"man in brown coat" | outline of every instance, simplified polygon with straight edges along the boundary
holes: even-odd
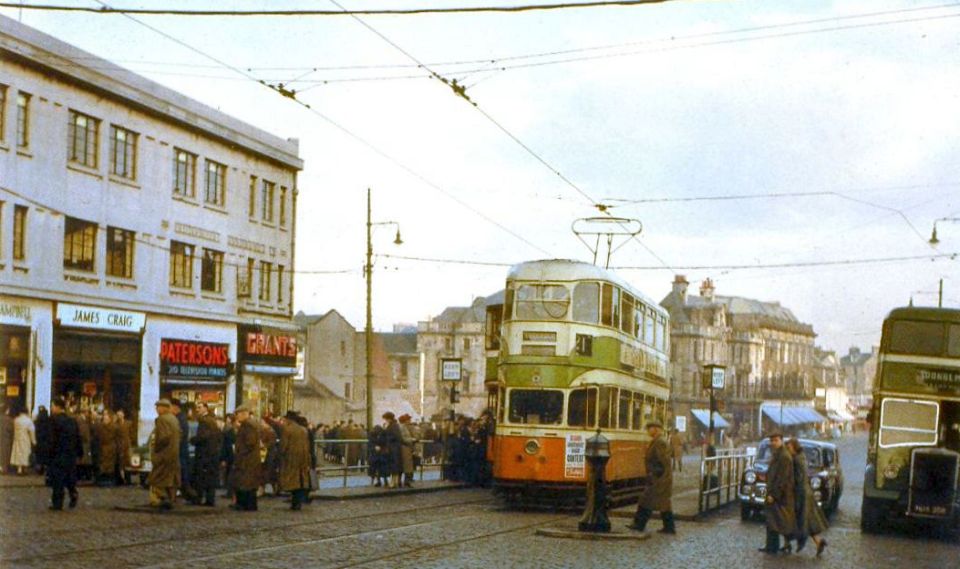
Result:
[[[306,501],[307,493],[310,487],[310,469],[311,465],[309,435],[306,428],[298,424],[296,411],[288,411],[285,417],[280,439],[280,447],[279,456],[280,466],[279,483],[281,491],[291,491],[291,510],[301,510],[302,504]]]
[[[638,502],[638,509],[634,517],[634,521],[628,527],[637,531],[644,531],[647,523],[653,511],[660,511],[663,527],[659,532],[666,534],[676,534],[671,500],[672,490],[672,467],[671,454],[667,442],[663,436],[663,426],[655,421],[647,422],[646,429],[651,440],[647,450],[645,464],[650,484],[641,495]]]
[[[235,410],[237,421],[239,425],[236,436],[234,458],[230,475],[230,481],[237,497],[234,509],[244,511],[257,511],[257,491],[262,481],[262,470],[260,458],[260,427],[258,421],[252,417],[249,408],[242,406]]]
[[[157,417],[153,434],[153,440],[151,451],[152,470],[148,478],[148,483],[150,487],[150,504],[166,510],[172,509],[177,489],[180,485],[180,462],[179,458],[180,430],[179,424],[176,419],[171,413],[171,405],[169,400],[161,399],[156,404]]]
[[[766,545],[758,550],[764,553],[775,554],[780,551],[780,534],[784,536],[788,545],[790,536],[795,532],[796,521],[795,510],[794,479],[792,458],[783,445],[782,433],[776,432],[769,435],[769,441],[772,455],[767,474],[767,492],[765,509],[766,527]]]

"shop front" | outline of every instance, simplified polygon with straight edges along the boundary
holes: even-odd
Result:
[[[279,417],[292,407],[293,391],[293,379],[297,372],[297,337],[295,331],[256,325],[240,325],[238,329],[238,367],[237,398],[238,402],[248,406],[259,415],[268,414]]]
[[[165,395],[197,404],[206,402],[217,417],[224,417],[226,410],[226,391],[230,365],[230,345],[226,343],[215,343],[173,338],[162,338],[160,344],[160,392]]]
[[[51,397],[63,397],[69,406],[82,410],[123,410],[130,418],[139,412],[140,397],[140,376],[142,352],[142,336],[146,321],[145,313],[105,308],[57,303],[53,333],[53,370]]]
[[[2,406],[4,410],[11,409],[19,410],[27,408],[27,391],[29,370],[31,329],[30,325],[31,317],[30,307],[12,302],[0,301],[0,390],[2,390]]]

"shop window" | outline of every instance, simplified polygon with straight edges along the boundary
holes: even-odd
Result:
[[[114,227],[107,227],[107,245],[106,270],[108,275],[123,278],[132,278],[135,235],[133,231],[126,230]]]
[[[260,266],[260,279],[259,300],[264,301],[269,301],[271,296],[272,263],[265,261],[261,261]]]
[[[98,164],[98,146],[99,120],[90,116],[74,111],[70,111],[68,130],[69,147],[68,154],[69,161],[78,164],[91,168],[96,168]]]
[[[176,241],[171,241],[170,250],[170,277],[169,282],[170,286],[181,288],[192,288],[193,284],[193,263],[195,247],[193,245]]]
[[[76,218],[66,217],[65,222],[63,250],[63,266],[67,269],[92,272],[95,268],[95,257],[97,224]]]
[[[222,292],[222,282],[223,252],[209,249],[204,249],[201,264],[201,289],[205,291],[218,293]]]
[[[14,210],[13,233],[13,259],[21,261],[26,259],[26,250],[25,246],[26,242],[26,222],[28,207],[21,205],[15,205]]]
[[[195,184],[196,162],[197,156],[183,149],[174,148],[174,174],[173,193],[176,195],[189,198],[195,198]]]

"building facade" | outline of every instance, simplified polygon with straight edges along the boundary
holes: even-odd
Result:
[[[851,411],[855,412],[860,419],[864,419],[872,403],[872,393],[878,364],[879,352],[879,347],[873,346],[869,352],[864,352],[858,347],[849,348],[847,355],[841,357],[840,362],[842,377],[847,391]]]
[[[139,419],[138,439],[146,440],[155,416],[154,401],[167,395],[211,402],[224,412],[244,400],[263,412],[281,413],[290,403],[290,380],[295,370],[296,336],[291,321],[297,174],[302,168],[297,141],[280,139],[13,20],[0,17],[0,338],[19,355],[4,367],[6,404],[34,409],[60,395],[76,405],[125,410]]]
[[[768,412],[773,407],[813,407],[816,394],[814,344],[815,335],[812,326],[799,321],[790,310],[774,302],[765,302],[741,297],[716,295],[712,280],[704,279],[698,297],[688,293],[689,284],[685,277],[677,275],[670,292],[660,303],[671,315],[671,352],[672,410],[675,416],[687,417],[694,433],[701,433],[703,425],[694,423],[709,407],[709,389],[704,388],[704,365],[717,365],[725,369],[725,388],[714,393],[723,416],[732,422],[732,430],[746,436],[759,436],[767,420],[780,421],[781,415]]]

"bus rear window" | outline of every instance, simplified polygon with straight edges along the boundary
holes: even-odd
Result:
[[[562,423],[563,411],[563,392],[558,390],[542,390],[512,389],[509,396],[509,423],[538,425],[536,424],[555,425]]]
[[[596,422],[596,414],[597,392],[596,388],[588,389],[576,389],[570,392],[569,399],[567,419],[567,425],[574,427],[586,427],[591,428],[595,426]]]
[[[943,322],[901,321],[895,321],[891,324],[889,343],[886,350],[893,353],[927,355],[935,356],[943,354],[945,328]]]
[[[883,400],[881,407],[880,439],[879,443],[882,448],[905,446],[931,445],[937,443],[937,430],[939,406],[936,402],[893,398],[888,398]]]

